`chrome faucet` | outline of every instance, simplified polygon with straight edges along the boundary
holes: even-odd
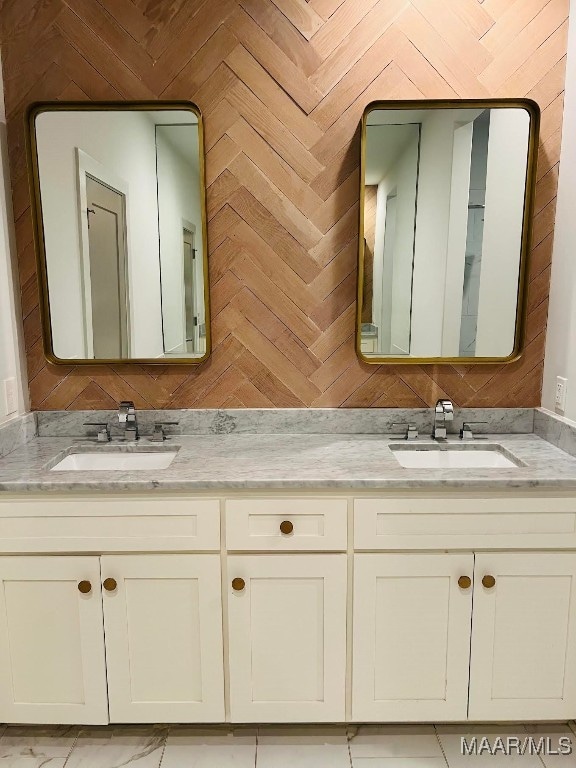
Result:
[[[120,426],[124,428],[124,438],[131,441],[138,440],[139,437],[135,406],[132,401],[121,401],[118,412],[118,418]]]
[[[454,414],[453,405],[450,400],[440,399],[436,403],[434,415],[434,423],[432,435],[432,439],[445,439],[447,435],[446,422],[453,420]]]

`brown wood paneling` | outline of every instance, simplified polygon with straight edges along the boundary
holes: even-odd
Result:
[[[563,103],[568,0],[233,0],[4,0],[0,21],[12,183],[32,408],[101,408],[129,396],[141,407],[383,407],[432,405],[438,396],[449,396],[460,406],[539,405]],[[196,101],[206,117],[210,267],[215,348],[210,361],[198,368],[119,365],[78,368],[47,365],[40,352],[37,287],[32,252],[32,232],[25,163],[23,111],[32,100],[170,98]],[[508,366],[367,366],[358,361],[353,347],[358,205],[359,119],[366,102],[375,99],[528,96],[538,101],[543,111],[525,353],[520,361]]]

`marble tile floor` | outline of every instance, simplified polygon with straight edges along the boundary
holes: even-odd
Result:
[[[514,726],[491,725],[379,726],[342,727],[338,726],[284,726],[203,728],[188,726],[119,726],[97,727],[55,726],[0,726],[0,768],[175,768],[330,768],[483,768],[563,768],[576,768],[576,722],[567,723]],[[571,739],[574,755],[504,754],[462,755],[461,739],[464,735],[470,744],[472,737],[487,737],[493,749],[499,736],[503,743],[509,735],[522,741],[531,735],[535,744],[543,736],[554,749],[558,749],[560,737]]]

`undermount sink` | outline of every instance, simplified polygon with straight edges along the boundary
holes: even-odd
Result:
[[[437,445],[424,445],[416,446],[400,445],[390,446],[395,458],[402,467],[415,469],[420,468],[453,469],[486,468],[501,469],[521,466],[521,462],[514,459],[498,445],[478,447],[474,445],[465,445],[459,444],[453,445],[439,444]]]
[[[52,467],[50,471],[127,471],[150,470],[160,470],[168,468],[176,456],[176,451],[148,452],[108,452],[104,451],[98,452],[89,452],[73,453],[68,455]]]

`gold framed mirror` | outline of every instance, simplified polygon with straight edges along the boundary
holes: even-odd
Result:
[[[45,357],[54,364],[81,365],[133,362],[143,364],[201,364],[211,351],[207,244],[205,165],[203,126],[201,111],[189,102],[158,102],[53,102],[32,104],[27,113],[28,154]]]
[[[372,364],[508,363],[521,355],[526,291],[526,269],[532,219],[540,115],[538,105],[527,99],[494,100],[380,101],[369,104],[362,117],[361,134],[359,262],[356,328],[356,349],[361,361]]]

